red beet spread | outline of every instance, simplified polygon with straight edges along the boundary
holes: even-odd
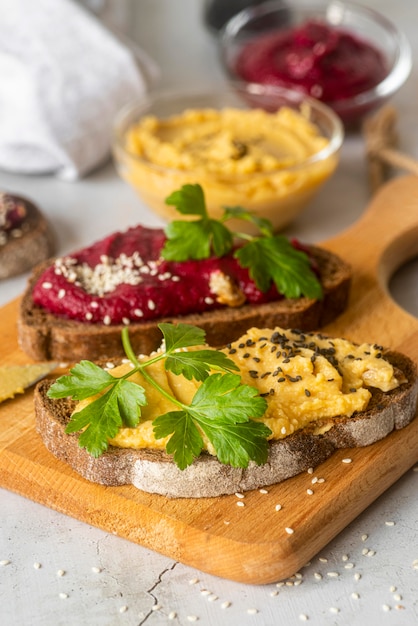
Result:
[[[23,223],[27,214],[26,209],[22,200],[9,194],[0,192],[0,232],[8,233],[20,227]]]
[[[247,304],[257,304],[282,298],[273,284],[267,293],[262,293],[250,278],[247,270],[240,267],[231,254],[221,258],[213,257],[206,260],[178,262],[170,262],[160,258],[160,252],[166,238],[163,230],[139,226],[128,229],[125,233],[117,232],[85,249],[57,261],[43,272],[33,290],[34,303],[59,316],[90,323],[119,324],[206,311],[224,306],[218,303],[209,286],[209,276],[218,270],[231,277],[245,294]]]
[[[240,77],[248,81],[276,85],[289,88],[296,88],[313,97],[326,102],[333,102],[348,99],[377,85],[387,75],[387,68],[383,54],[369,42],[356,37],[342,29],[332,28],[319,21],[311,20],[301,26],[288,30],[281,30],[257,38],[245,46],[237,59],[235,70]]]

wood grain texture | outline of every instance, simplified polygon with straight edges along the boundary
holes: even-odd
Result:
[[[105,487],[89,483],[48,452],[35,432],[32,393],[29,389],[24,395],[0,405],[0,485],[35,501],[214,575],[245,583],[260,584],[273,582],[291,576],[310,559],[418,460],[418,418],[404,429],[369,447],[339,451],[315,470],[313,475],[305,473],[269,488],[268,493],[250,492],[241,500],[234,496],[196,500],[166,498],[142,492],[132,487]],[[402,263],[418,254],[418,177],[402,177],[387,184],[375,197],[359,222],[323,245],[352,263],[354,278],[349,308],[342,316],[325,329],[330,334],[344,336],[355,341],[377,342],[404,352],[418,362],[418,320],[401,309],[389,296],[387,286],[389,277]],[[16,334],[17,300],[0,310],[0,325],[2,336],[0,364],[27,363],[28,359],[18,348]],[[324,478],[326,482],[312,484],[312,477]],[[351,464],[342,463],[343,458],[352,458]],[[315,492],[311,495],[306,494],[309,487]],[[285,528],[295,531],[290,535]]]

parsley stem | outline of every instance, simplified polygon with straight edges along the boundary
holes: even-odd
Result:
[[[167,399],[183,409],[185,408],[185,405],[178,400],[171,394],[170,394],[159,385],[152,376],[149,375],[146,371],[146,367],[152,363],[167,357],[166,353],[159,355],[153,359],[151,359],[142,364],[138,360],[132,348],[129,337],[129,332],[127,327],[122,329],[122,344],[127,357],[135,366],[135,372],[139,372],[147,381],[150,384],[160,392]],[[129,372],[128,376],[131,376],[133,372]]]

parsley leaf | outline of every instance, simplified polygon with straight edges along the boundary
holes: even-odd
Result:
[[[236,250],[235,255],[239,260],[241,266],[249,269],[250,276],[262,291],[267,291],[273,280],[279,292],[290,298],[298,298],[303,295],[310,298],[317,299],[322,298],[322,288],[310,266],[308,257],[304,252],[297,250],[292,246],[286,237],[279,235],[272,237],[255,239],[244,246]]]
[[[101,392],[114,382],[114,378],[107,372],[97,365],[87,360],[83,360],[74,366],[70,371],[70,375],[61,376],[48,391],[48,397],[53,398],[63,398],[69,396],[76,400],[83,400]]]
[[[123,379],[114,379],[114,384],[102,395],[79,411],[74,413],[66,428],[66,433],[82,431],[79,437],[79,447],[85,447],[92,456],[99,457],[108,447],[108,440],[116,435],[120,427],[125,426],[134,427],[139,423],[140,406],[145,404],[145,397],[143,388],[133,383]]]
[[[233,242],[233,235],[220,221],[210,218],[207,213],[203,191],[199,184],[193,185],[189,184],[174,192],[166,200],[167,204],[174,205],[179,212],[186,215],[197,215],[202,219],[191,221],[174,221],[169,223],[166,229],[167,240],[162,250],[162,255],[166,260],[183,261],[190,259],[201,260],[209,257],[213,251],[217,257],[223,256],[232,250]]]
[[[166,369],[178,375],[182,374],[188,380],[194,379],[200,381],[202,381],[206,379],[211,369],[220,369],[226,371],[235,370],[239,371],[239,368],[224,353],[212,350],[202,350],[194,352],[178,352],[167,357],[165,364]]]
[[[155,438],[170,436],[167,452],[173,453],[175,461],[180,460],[182,470],[201,452],[203,443],[199,443],[200,436],[196,424],[200,427],[214,447],[219,461],[235,467],[247,467],[250,460],[254,460],[258,464],[266,463],[268,453],[268,444],[267,437],[272,433],[265,424],[251,420],[250,417],[261,417],[267,408],[266,400],[258,395],[256,389],[247,385],[241,385],[239,376],[232,374],[221,375],[217,373],[207,377],[197,391],[189,407],[185,407],[183,412],[168,413],[155,418],[153,425]],[[190,436],[190,441],[185,440],[186,429]],[[191,427],[194,422],[195,430]]]
[[[156,418],[153,423],[154,435],[156,439],[166,437],[171,435],[166,447],[167,453],[172,455],[179,469],[183,470],[194,461],[195,458],[199,456],[203,448],[203,440],[190,414],[186,411],[172,411]]]
[[[197,215],[200,219],[189,221],[173,221],[166,228],[167,239],[161,253],[165,259],[173,261],[200,260],[208,258],[213,254],[219,258],[232,251],[235,239],[242,239],[246,242],[235,251],[234,255],[241,266],[249,270],[249,275],[259,289],[264,292],[268,291],[273,281],[281,294],[288,298],[298,298],[302,296],[317,299],[322,298],[322,285],[311,268],[308,255],[300,250],[296,250],[284,236],[275,236],[271,221],[253,214],[241,207],[224,207],[224,213],[219,221],[208,217],[202,186],[196,185],[185,185],[179,190],[174,192],[166,199],[166,203],[174,205],[179,212],[185,215]],[[231,218],[250,222],[258,228],[260,235],[256,237],[248,234],[233,232],[226,227],[224,222]]]

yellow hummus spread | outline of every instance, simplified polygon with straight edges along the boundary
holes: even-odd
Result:
[[[220,216],[222,207],[240,205],[269,219],[276,225],[300,207],[335,169],[337,162],[335,153],[323,159],[316,156],[328,148],[329,141],[303,112],[284,107],[273,113],[260,109],[189,109],[180,114],[165,118],[146,116],[128,129],[124,138],[125,154],[119,157],[122,162],[121,173],[137,190],[147,203],[168,218],[172,218],[173,209],[164,204],[164,200],[173,190],[189,183],[200,183],[204,190],[209,212],[215,218]]]
[[[330,339],[318,334],[280,329],[252,329],[222,351],[239,366],[242,383],[254,386],[267,401],[267,410],[261,419],[272,431],[271,439],[281,439],[315,422],[316,432],[324,432],[331,427],[336,416],[351,416],[366,409],[371,395],[369,387],[374,387],[386,392],[397,387],[402,381],[396,378],[392,365],[382,357],[382,346],[367,343],[356,345],[345,339]],[[130,379],[145,387],[148,403],[142,410],[141,423],[135,428],[122,428],[110,444],[121,447],[165,449],[167,439],[154,440],[152,420],[166,412],[178,409],[175,405],[161,395],[137,372]],[[190,403],[200,383],[187,380],[164,369],[163,360],[151,364],[147,370],[163,388],[186,404]],[[128,362],[112,370],[113,375],[120,376],[128,371],[131,366]],[[205,439],[206,449],[213,454],[209,442]],[[78,409],[85,405],[80,403]]]

